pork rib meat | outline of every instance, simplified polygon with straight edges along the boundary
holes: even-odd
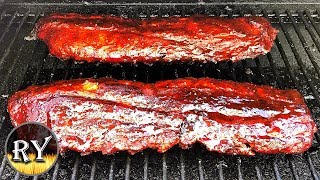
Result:
[[[179,17],[136,19],[112,16],[108,15],[88,15],[68,13],[56,13],[42,18],[37,24],[35,31],[37,38],[44,41],[47,45],[51,54],[62,59],[72,59],[80,61],[82,60],[90,62],[98,61],[115,63],[124,62],[139,62],[152,63],[156,61],[174,61],[179,60],[212,61],[216,62],[226,60],[236,61],[247,58],[253,58],[270,51],[274,40],[278,31],[272,27],[270,23],[263,17],[248,17],[232,18],[212,17],[201,15],[195,15],[188,17]]]
[[[176,144],[185,149],[197,142],[201,143],[210,151],[230,154],[253,155],[257,152],[269,154],[278,153],[301,153],[311,146],[316,126],[302,97],[297,90],[281,90],[266,86],[260,86],[252,84],[203,78],[188,78],[160,81],[155,84],[103,78],[101,79],[79,79],[55,82],[49,85],[31,86],[12,95],[9,100],[8,109],[14,126],[30,121],[39,122],[45,124],[53,130],[58,138],[61,151],[72,150],[85,154],[100,151],[105,154],[110,154],[120,151],[127,151],[133,154],[147,148],[155,149],[160,152],[165,152]]]

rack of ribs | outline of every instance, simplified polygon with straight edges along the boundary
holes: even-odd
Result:
[[[270,23],[263,17],[247,17],[231,18],[213,17],[202,15],[195,15],[187,17],[178,17],[174,16],[166,18],[152,17],[154,18],[141,19],[127,18],[108,15],[89,15],[69,13],[55,13],[42,18],[37,24],[34,32],[37,38],[43,41],[47,44],[50,53],[55,56],[64,60],[71,59],[82,61],[92,62],[96,61],[113,63],[130,62],[137,62],[152,63],[156,61],[162,61],[167,62],[179,60],[180,61],[190,61],[190,60],[203,62],[210,61],[216,62],[225,60],[238,61],[247,58],[254,58],[270,51],[274,40],[278,31],[272,27]]]
[[[31,121],[45,124],[54,131],[58,139],[61,151],[72,150],[80,152],[84,155],[93,152],[101,151],[105,154],[110,154],[120,151],[127,151],[132,154],[147,148],[155,149],[159,152],[165,152],[176,144],[185,150],[198,141],[210,151],[229,154],[252,155],[259,153],[271,154],[278,153],[300,153],[307,150],[311,146],[314,133],[317,129],[308,109],[298,91],[294,90],[281,90],[266,86],[260,86],[248,83],[242,83],[204,78],[188,78],[160,81],[152,84],[139,82],[103,78],[101,79],[79,79],[64,81],[58,81],[48,85],[31,86],[24,90],[18,91],[9,98],[8,109],[13,125],[17,126],[22,123]]]

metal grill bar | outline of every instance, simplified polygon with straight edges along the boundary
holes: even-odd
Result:
[[[71,180],[76,180],[77,178],[78,171],[79,167],[79,155],[77,155],[74,162],[73,170],[71,178]]]
[[[21,21],[18,27],[15,32],[14,36],[7,47],[7,51],[5,51],[1,59],[0,60],[0,67],[4,61],[4,60],[8,55],[10,51],[10,49],[14,42],[16,38],[17,37],[20,30],[22,26],[25,22],[25,21],[29,14],[29,11],[25,13],[22,20]],[[2,39],[0,37],[0,43]],[[8,29],[5,30],[8,31]]]
[[[276,38],[275,42],[278,49],[287,69],[291,78],[294,82],[295,86],[295,88],[299,88],[298,84],[299,84],[294,74],[293,69],[290,64],[283,48],[278,38]],[[265,16],[267,16],[267,12],[265,10],[264,12]],[[302,90],[300,89],[299,89],[300,91]]]
[[[319,177],[317,171],[316,171],[312,161],[310,157],[309,153],[305,153],[306,159],[307,157],[308,164],[309,164],[312,175],[315,180],[319,180]]]
[[[144,155],[144,159],[143,174],[144,180],[147,180],[148,178],[148,172],[149,158],[149,152],[147,151]]]
[[[35,77],[32,82],[32,85],[37,84],[39,77],[41,71],[43,67],[44,61],[38,61],[38,64],[37,64],[39,68],[38,68],[36,72]]]
[[[25,53],[29,51],[33,52],[34,50],[34,46],[30,46],[30,48],[28,47],[24,48],[24,47],[26,43],[23,43],[19,49],[17,53],[16,57],[15,57],[13,62],[4,76],[4,77],[1,83],[2,85],[0,87],[0,95],[3,92],[4,88],[7,83],[14,68],[15,67],[19,57],[20,57],[20,53]],[[37,13],[34,18],[34,19],[31,23],[32,27],[38,19],[39,17],[39,13]],[[28,68],[28,66],[31,60],[30,55],[28,58],[28,55],[25,59],[26,63]],[[24,18],[20,23],[19,27],[21,28],[23,23],[25,22],[26,18],[25,16]],[[26,69],[20,74],[24,75],[26,72],[27,68]],[[19,87],[21,82],[21,81],[17,83],[19,84]],[[10,46],[9,48],[5,51],[9,51]],[[21,52],[23,48],[24,50],[25,51]],[[0,68],[1,70],[1,66]]]
[[[111,160],[110,168],[109,173],[109,180],[112,180],[114,175],[114,167],[115,161],[114,156]]]
[[[238,177],[239,180],[243,180],[243,177],[241,167],[241,158],[239,157],[237,157],[237,163]]]
[[[312,16],[309,11],[306,11],[306,13],[308,17],[308,18],[310,21],[313,27],[319,36],[320,34],[320,30],[316,24]]]
[[[274,60],[271,54],[269,53],[268,52],[267,57],[271,66],[272,70],[275,75],[275,78],[277,79],[275,79],[277,83],[277,86],[280,88],[284,88],[284,86],[282,82],[279,77],[280,77],[279,74],[279,73],[274,62]]]
[[[167,180],[167,166],[166,157],[166,153],[163,153],[162,158],[162,172],[163,170],[162,174],[162,178],[163,180]]]
[[[274,170],[275,174],[277,180],[281,180],[282,179],[280,174],[278,166],[276,161],[278,160],[274,160],[273,165]]]
[[[17,172],[14,178],[14,180],[19,180],[20,176],[21,175]]]
[[[299,85],[298,81],[295,76],[292,67],[291,69],[291,65],[290,65],[287,57],[283,48],[280,43],[280,42],[278,38],[276,38],[275,42],[278,49],[284,62],[286,67],[288,71],[292,81],[294,82],[295,86],[294,88],[299,88],[298,83]],[[302,90],[300,89],[299,89],[300,91]]]
[[[260,169],[256,164],[255,169],[257,173],[257,176],[258,180],[263,180],[263,177],[261,173]]]
[[[266,78],[265,78],[263,69],[262,68],[260,61],[258,58],[255,58],[255,62],[258,68],[258,71],[260,75],[261,81],[262,79],[263,84],[267,84]]]
[[[52,177],[53,180],[59,179],[58,178],[58,174],[59,168],[61,164],[61,158],[60,155],[55,165],[54,170]]]
[[[181,180],[185,180],[186,179],[185,170],[185,158],[184,151],[180,151],[180,174]]]
[[[288,155],[287,157],[289,161],[290,168],[293,174],[294,179],[298,180],[299,178],[298,174],[296,170],[296,168],[293,162],[293,161],[292,157],[293,159],[292,155]]]
[[[131,161],[131,157],[130,156],[132,155],[127,155],[126,163],[125,172],[125,180],[129,180],[130,178],[130,171]]]
[[[307,44],[307,43],[304,38],[300,31],[296,28],[295,29],[298,34],[301,41],[304,45],[305,49],[308,53],[308,56],[311,57],[312,57],[312,59],[310,58],[315,69],[318,75],[320,75],[320,69],[318,65],[315,60],[314,56],[312,54],[310,49]],[[320,49],[320,44],[312,30],[309,23],[307,21],[301,11],[298,12],[298,13],[301,18],[303,23],[311,37],[316,46],[319,51]],[[309,16],[310,14],[308,16],[309,19],[309,21],[312,17]],[[295,23],[294,23],[295,25],[297,24]]]
[[[13,60],[12,65],[8,70],[7,74],[6,75],[3,79],[2,82],[2,86],[0,86],[0,93],[3,92],[5,85],[9,79],[10,75],[12,72],[12,71],[16,64],[23,48],[24,48],[24,45],[21,45],[21,49],[20,47],[16,55],[16,56]]]
[[[309,168],[314,178],[315,179],[319,179],[319,178],[316,172],[315,171],[313,163],[310,158],[309,156],[309,152],[306,152],[305,155],[308,162]]]
[[[199,155],[198,160],[198,164],[199,178],[200,180],[204,180],[205,179],[204,176],[205,178],[204,173],[202,162],[202,159]]]
[[[318,75],[320,76],[320,74],[319,67],[315,61],[315,59],[311,52],[311,51],[305,39],[298,28],[295,21],[292,16],[291,12],[287,11],[289,18],[292,23],[295,30],[306,52],[314,67]],[[304,23],[305,23],[305,21],[304,17],[299,10],[299,15]],[[311,30],[309,26],[305,26],[308,31],[310,34],[310,36],[312,32],[310,33]]]
[[[224,180],[223,166],[222,162],[220,161],[218,166],[219,172],[219,178],[220,180]]]
[[[248,82],[252,82],[252,78],[251,77],[246,71],[250,69],[249,68],[247,61],[243,61],[243,74],[245,74],[245,76],[248,81]]]
[[[9,22],[5,27],[5,29],[3,33],[0,38],[0,43],[2,43],[3,39],[8,32],[11,25],[12,25],[13,21],[16,17],[18,13],[17,11],[16,11],[11,18],[11,20]],[[3,17],[4,16],[1,16],[1,21]]]
[[[3,157],[0,168],[0,176],[1,178],[6,164],[6,159],[3,154]]]
[[[279,13],[276,9],[275,12],[277,18],[281,21],[279,22],[282,29],[287,40],[290,45],[292,52],[293,52],[297,62],[300,67],[300,69],[305,77],[309,86],[310,87],[312,92],[316,98],[317,102],[320,104],[319,94],[316,90],[314,85],[309,75],[306,70],[306,68],[295,46],[291,37],[288,33],[284,27],[283,22],[284,21],[280,18]],[[289,12],[289,17],[291,17],[292,17],[290,13]],[[293,20],[290,18],[291,22]]]
[[[95,175],[96,171],[97,161],[96,157],[94,157],[92,163],[91,171],[90,176],[90,180],[94,180]]]

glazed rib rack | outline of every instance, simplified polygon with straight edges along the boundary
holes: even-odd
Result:
[[[212,4],[142,4],[106,4],[79,6],[72,4],[55,3],[51,6],[45,3],[33,4],[20,4],[8,3],[0,7],[0,59],[0,100],[1,126],[0,134],[1,149],[2,153],[5,139],[12,128],[6,109],[8,96],[18,90],[33,84],[46,84],[56,80],[82,78],[95,78],[108,76],[117,79],[133,80],[144,82],[155,82],[159,80],[173,79],[191,76],[196,77],[207,77],[274,86],[281,89],[298,89],[303,96],[317,123],[320,116],[320,67],[320,24],[319,14],[313,6],[308,10],[289,10],[278,8],[259,9],[252,6],[248,9]],[[74,63],[73,61],[61,61],[49,55],[45,44],[39,41],[30,41],[30,33],[39,18],[51,12],[99,13],[119,15],[135,18],[147,18],[151,16],[160,16],[164,18],[175,15],[186,16],[193,14],[205,14],[213,16],[224,16],[229,17],[258,15],[263,16],[270,20],[273,26],[280,31],[270,54],[253,59],[248,59],[235,63],[226,62],[216,63],[163,63],[145,64],[141,63],[133,64]],[[123,152],[105,157],[98,153],[83,157],[76,153],[71,152],[60,158],[54,168],[44,175],[33,178],[64,179],[178,179],[310,179],[319,179],[320,167],[319,152],[318,148],[320,136],[316,134],[313,145],[306,153],[298,155],[257,155],[253,157],[229,156],[209,152],[199,144],[188,150],[182,150],[176,146],[163,155],[152,150],[146,150],[133,156]],[[0,160],[0,177],[7,179],[22,179],[27,177],[12,171],[1,153]]]

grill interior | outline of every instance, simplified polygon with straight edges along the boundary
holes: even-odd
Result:
[[[172,79],[190,76],[195,77],[202,77],[206,76],[214,78],[269,85],[283,89],[293,88],[297,89],[304,95],[305,101],[310,109],[319,128],[320,106],[320,67],[320,25],[319,13],[315,9],[294,11],[277,9],[262,9],[253,6],[249,8],[222,5],[190,4],[170,5],[166,4],[104,5],[92,5],[80,6],[63,4],[51,6],[41,4],[23,5],[8,4],[0,7],[0,128],[0,153],[0,176],[4,179],[26,179],[31,178],[15,172],[7,163],[3,155],[5,139],[12,128],[6,109],[8,95],[29,85],[46,84],[55,80],[94,77],[108,77],[146,82],[153,82],[165,79]],[[121,64],[75,63],[71,60],[63,61],[49,55],[45,44],[39,41],[30,41],[26,40],[38,19],[47,14],[58,11],[65,12],[100,13],[118,15],[135,18],[155,16],[167,17],[172,15],[187,16],[193,14],[207,14],[213,16],[222,16],[231,17],[256,15],[268,18],[276,29],[280,31],[270,54],[253,59],[248,59],[235,63],[228,62],[214,63],[199,63],[195,62],[183,63],[177,62],[171,63],[139,64]],[[132,156],[124,152],[108,156],[97,153],[82,157],[77,153],[69,152],[59,159],[54,168],[44,175],[34,177],[33,179],[163,179],[265,179],[319,179],[318,173],[320,172],[319,145],[320,137],[317,132],[312,146],[305,154],[293,155],[258,155],[254,157],[230,156],[209,152],[200,145],[196,144],[190,150],[181,150],[178,146],[161,155],[153,150],[147,150]]]

